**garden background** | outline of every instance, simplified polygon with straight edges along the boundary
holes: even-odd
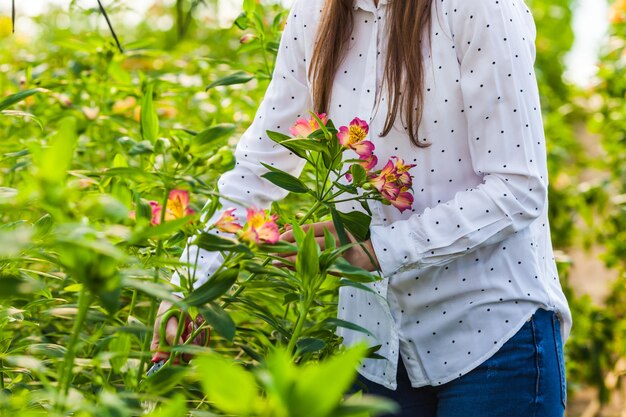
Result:
[[[366,352],[348,352],[334,361],[338,341],[330,335],[335,327],[349,324],[333,322],[336,287],[356,284],[368,278],[353,271],[353,281],[325,280],[317,290],[314,307],[303,315],[299,298],[288,294],[306,294],[307,289],[283,286],[278,276],[260,271],[265,264],[249,260],[234,277],[222,277],[223,291],[199,294],[187,306],[192,314],[201,314],[212,325],[211,354],[196,352],[200,359],[191,366],[169,366],[150,379],[143,378],[149,362],[149,338],[158,300],[172,292],[167,283],[187,238],[203,227],[199,214],[207,201],[215,201],[214,180],[234,164],[232,150],[242,132],[249,126],[270,79],[288,3],[244,1],[243,6],[220,0],[147,1],[140,15],[122,1],[103,1],[111,27],[96,2],[59,1],[37,13],[42,3],[16,0],[17,21],[13,35],[10,1],[3,1],[0,21],[0,415],[69,415],[127,416],[149,411],[153,416],[200,415],[366,415],[367,410],[384,410],[389,404],[358,397],[338,406],[355,361]],[[574,326],[566,348],[568,387],[568,416],[626,416],[626,201],[626,1],[584,3],[584,7],[601,8],[603,21],[592,22],[580,17],[573,26],[576,0],[528,0],[538,27],[536,71],[539,78],[549,158],[551,229],[561,277],[574,315]],[[570,60],[566,79],[566,57],[577,36],[594,36],[589,24],[607,28],[597,52]],[[302,219],[302,197],[294,193],[278,208],[284,218]],[[228,289],[240,287],[244,274],[262,275],[241,295]],[[169,208],[155,222],[150,203]],[[271,353],[275,345],[290,345],[295,351]],[[175,208],[171,190],[185,191]],[[194,223],[180,216],[194,211]],[[217,242],[204,242],[208,247],[222,249]],[[323,211],[310,216],[329,216]]]

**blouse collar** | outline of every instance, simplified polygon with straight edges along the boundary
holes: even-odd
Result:
[[[374,0],[355,0],[353,8],[356,10],[360,8],[366,11],[372,11],[376,10],[376,6],[374,4]],[[383,5],[387,4],[389,0],[378,0],[378,4],[379,8]]]

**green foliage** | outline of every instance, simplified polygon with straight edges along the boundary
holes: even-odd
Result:
[[[368,334],[368,330],[335,318],[337,288],[345,285],[365,289],[377,277],[346,262],[340,255],[349,248],[350,236],[367,239],[369,216],[335,211],[328,181],[314,181],[314,172],[340,171],[339,149],[324,142],[337,130],[330,124],[301,141],[270,131],[270,138],[310,161],[301,179],[268,167],[265,178],[293,194],[272,210],[281,215],[280,226],[292,223],[299,249],[292,272],[272,265],[275,252],[295,252],[296,246],[287,244],[254,247],[202,233],[203,220],[216,210],[215,178],[235,165],[232,148],[252,119],[270,78],[286,11],[283,7],[247,0],[232,27],[221,29],[214,22],[193,18],[199,10],[215,16],[219,1],[178,0],[170,11],[155,5],[137,27],[124,27],[123,2],[115,1],[107,9],[125,49],[121,54],[107,30],[100,33],[91,26],[99,9],[56,10],[38,19],[38,38],[6,37],[1,17],[0,128],[4,138],[0,144],[0,404],[2,414],[131,416],[150,408],[153,416],[220,415],[324,416],[390,412],[392,405],[357,395],[340,401],[354,377],[355,364],[374,349],[357,348],[342,353],[335,329],[340,326]],[[566,349],[570,386],[594,384],[605,402],[616,385],[616,364],[626,356],[626,267],[626,200],[625,25],[616,21],[601,58],[599,80],[591,91],[582,91],[562,81],[563,57],[572,45],[571,16],[572,0],[531,1],[538,28],[536,73],[539,79],[549,156],[550,215],[554,246],[559,249],[600,244],[607,246],[605,261],[621,273],[603,307],[576,296],[567,284],[567,263],[558,263],[576,322]],[[211,349],[178,346],[173,354],[196,353],[192,366],[167,366],[149,378],[143,378],[150,358],[149,343],[158,299],[175,300],[169,280],[189,237],[204,249],[231,253],[229,268],[215,273],[207,284],[194,290],[185,276],[180,289],[187,297],[176,306],[192,315],[201,315],[212,328]],[[340,241],[326,234],[324,251],[298,224],[332,218]],[[195,216],[180,218],[167,208],[171,190],[186,190]],[[598,135],[607,154],[600,159],[587,155],[579,137],[587,127]],[[368,174],[355,162],[349,168],[354,182],[339,190],[353,197]],[[603,181],[582,181],[589,168],[609,173]],[[153,23],[175,15],[172,29],[156,30]],[[54,23],[69,14],[72,29],[61,29]]]

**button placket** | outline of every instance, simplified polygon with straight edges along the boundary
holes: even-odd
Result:
[[[365,64],[366,66],[366,70],[364,76],[363,88],[361,94],[362,99],[359,108],[359,113],[363,115],[371,127],[373,120],[373,112],[375,103],[375,99],[377,87],[376,83],[377,77],[377,61],[378,39],[378,24],[375,24],[372,32],[370,36],[373,36],[374,42],[370,41]],[[370,10],[362,10],[368,15],[374,15],[376,20],[377,17],[376,13]],[[361,22],[360,25],[369,25]]]

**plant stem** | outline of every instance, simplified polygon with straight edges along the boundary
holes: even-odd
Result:
[[[76,348],[84,322],[86,318],[91,302],[91,296],[83,283],[78,300],[78,312],[73,327],[64,361],[65,367],[61,376],[61,392],[63,397],[67,396],[71,384],[73,367],[76,354]]]
[[[298,316],[295,327],[287,347],[288,353],[292,354],[305,322],[311,305],[313,300],[313,296],[307,296],[306,299]]]
[[[271,79],[272,75],[272,71],[270,68],[269,62],[267,57],[267,53],[265,41],[265,36],[263,32],[259,37],[261,41],[262,46],[264,63],[266,68],[267,74],[269,79]]]
[[[323,204],[322,202],[318,200],[313,205],[298,222],[299,225],[303,225],[321,206]]]
[[[140,362],[137,377],[137,384],[140,384],[144,372],[144,368],[147,362],[146,357],[144,353],[150,349],[150,337],[145,337],[142,349]],[[169,199],[169,196],[171,189],[166,186],[161,209],[160,224],[164,223],[167,210],[167,203]],[[151,301],[150,309],[147,323],[154,323],[156,318],[157,306],[157,301],[153,298]],[[163,239],[158,240],[155,256],[158,260],[163,250]],[[155,266],[154,283],[157,283],[159,278],[159,268]]]
[[[97,0],[100,10],[105,18],[107,24],[115,41],[120,53],[124,53],[124,51],[119,40],[115,31],[111,23],[107,13],[100,0]]]

